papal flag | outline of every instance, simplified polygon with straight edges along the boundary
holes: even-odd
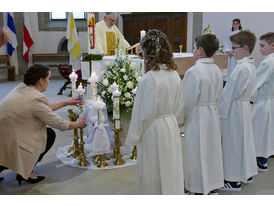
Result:
[[[79,55],[80,55],[82,51],[81,50],[80,44],[77,33],[76,25],[74,19],[73,14],[74,13],[70,12],[67,24],[67,31],[66,38],[68,39],[68,43],[67,47],[68,51],[70,54],[72,60],[75,61]],[[79,69],[78,67],[77,69]]]
[[[7,30],[10,36],[10,39],[8,43],[7,44],[7,51],[10,57],[11,55],[12,57],[13,52],[16,48],[18,45],[16,34],[15,28],[14,21],[13,13],[8,12],[7,15]]]

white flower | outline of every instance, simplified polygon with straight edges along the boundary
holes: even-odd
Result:
[[[106,91],[104,91],[101,93],[102,97],[104,97],[106,93]]]
[[[136,78],[140,77],[139,76],[139,75],[136,71],[133,76]]]
[[[137,86],[136,88],[132,90],[132,93],[135,95],[137,91]]]
[[[130,81],[128,81],[126,85],[127,88],[132,89],[133,87],[133,83]]]
[[[126,91],[125,96],[127,99],[131,99],[132,97],[130,93],[128,91],[127,93]]]
[[[138,79],[136,79],[138,83],[139,83],[139,82],[141,79],[140,75],[139,77],[136,78]]]
[[[135,70],[136,68],[136,63],[134,62],[132,62],[129,67],[131,70]]]
[[[128,76],[126,75],[124,75],[123,78],[124,80],[128,80]]]
[[[120,71],[124,73],[126,72],[126,69],[124,68],[123,67]]]
[[[130,101],[126,101],[125,104],[126,107],[128,107],[132,104],[131,103]]]
[[[130,58],[128,58],[128,62],[132,62],[132,59]]]
[[[104,75],[105,72],[103,71],[102,70],[101,75]]]
[[[111,66],[111,62],[109,61],[105,61],[104,64],[106,68],[107,66],[107,68]]]
[[[112,93],[112,90],[109,86],[107,90],[109,93]]]
[[[103,80],[103,85],[107,87],[108,85],[108,80],[106,79]]]

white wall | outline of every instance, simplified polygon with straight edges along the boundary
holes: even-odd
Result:
[[[31,12],[30,14],[29,12],[29,17],[32,30],[33,40],[34,38],[34,44],[31,48],[31,53],[57,53],[58,44],[63,37],[66,36],[66,31],[59,32],[53,31],[38,31],[38,16],[37,12]],[[82,50],[82,52],[87,52],[87,46],[88,48],[87,41],[87,32],[83,32],[79,31],[79,37]]]
[[[248,29],[256,35],[257,39],[256,46],[252,54],[255,60],[255,65],[257,66],[263,58],[259,51],[259,37],[263,34],[269,32],[273,32],[274,24],[274,12],[221,12],[204,12],[203,15],[203,28],[205,28],[209,23],[211,28],[212,32],[216,34],[220,42],[223,44],[227,35],[231,32],[232,22],[233,19],[238,18],[241,20],[241,24],[244,29]]]

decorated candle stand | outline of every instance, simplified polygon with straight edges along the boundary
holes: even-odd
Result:
[[[87,166],[89,165],[89,161],[88,163],[85,153],[84,144],[85,144],[83,138],[83,127],[80,127],[80,149],[79,162],[79,166]],[[77,96],[79,96],[79,118],[81,118],[83,117],[84,107],[84,98],[85,90],[82,86],[82,83],[80,83],[80,84],[75,92],[76,92]]]
[[[123,159],[122,161],[122,156],[120,152],[120,140],[119,135],[122,129],[121,127],[120,129],[120,113],[119,104],[119,100],[121,93],[118,89],[120,87],[114,82],[111,86],[113,97],[113,116],[114,128],[113,130],[115,134],[114,136],[115,142],[115,146],[113,154],[113,155],[115,159],[114,165],[123,165],[124,163]]]
[[[105,162],[105,154],[110,153],[110,143],[107,132],[105,127],[109,125],[108,124],[104,124],[105,120],[104,115],[103,117],[102,110],[106,108],[106,104],[98,99],[96,102],[93,102],[92,107],[97,110],[97,119],[94,125],[95,130],[94,137],[93,141],[91,143],[91,147],[94,158],[93,164],[100,168],[104,168],[105,167],[109,165]]]
[[[72,146],[70,148],[69,146],[68,152],[73,154],[68,155],[67,158],[69,158],[73,156],[75,159],[79,160],[80,153],[79,144],[78,128],[74,128],[74,139],[73,137],[74,142]],[[70,121],[74,121],[73,122],[77,121],[78,117],[78,115],[72,110],[74,109],[70,109],[68,111],[69,113],[69,117]]]
[[[78,141],[79,137],[78,134],[78,130],[76,127],[74,130],[74,144],[70,147],[69,147],[68,151],[70,154],[73,150],[74,151],[73,155],[78,157],[78,151],[79,153],[78,146]],[[76,98],[76,94],[75,92],[76,88],[76,84],[78,76],[74,71],[73,69],[72,72],[69,76],[72,86],[72,98]],[[69,117],[71,121],[77,121],[78,116],[75,113],[75,107],[74,105],[73,109],[68,110],[69,114],[70,114]],[[75,142],[77,141],[77,147],[75,143]]]
[[[90,84],[91,82],[92,90],[92,98],[93,100],[91,105],[91,109],[95,109],[96,111],[97,116],[96,120],[94,124],[95,133],[94,134],[94,138],[91,144],[91,148],[94,155],[95,155],[94,159],[93,164],[100,168],[103,168],[109,165],[105,162],[105,154],[110,152],[110,143],[107,132],[105,127],[109,125],[108,124],[104,124],[105,120],[105,119],[102,112],[103,109],[106,109],[106,104],[99,99],[97,93],[97,88],[96,83],[98,80],[97,74],[93,73],[89,79]]]

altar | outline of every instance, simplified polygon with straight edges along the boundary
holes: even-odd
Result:
[[[191,53],[173,53],[174,60],[178,67],[177,71],[181,78],[183,78],[185,73],[189,68],[195,64],[195,62],[193,59],[193,54]],[[102,60],[97,63],[92,63],[92,68],[96,67],[95,68],[97,76],[101,76],[102,72],[106,72],[108,70],[107,69],[106,65],[113,64],[115,59],[115,56],[104,56]],[[226,54],[218,53],[213,56],[214,61],[219,68],[224,72],[227,67],[228,56]],[[132,62],[136,63],[136,68],[139,68],[140,64],[141,64],[144,69],[144,60],[139,58],[137,55],[128,55],[132,60]],[[90,77],[90,72],[89,67],[81,67],[82,73],[82,78],[86,80]]]
[[[137,154],[137,145],[130,147],[124,144],[129,125],[121,122],[131,122],[126,117],[130,112],[134,104],[134,100],[139,82],[144,72],[144,60],[132,55],[121,54],[117,56],[106,56],[100,61],[85,62],[87,66],[82,67],[82,78],[88,80],[88,84],[86,89],[80,84],[76,90],[77,75],[73,70],[69,77],[72,83],[72,97],[78,97],[80,102],[79,107],[68,110],[70,121],[75,121],[85,115],[87,127],[86,135],[84,135],[84,128],[79,128],[80,132],[80,137],[77,129],[74,129],[74,138],[72,144],[59,148],[57,154],[57,158],[65,164],[70,166],[89,169],[108,169],[131,166],[136,164]],[[192,53],[174,53],[174,60],[178,67],[177,71],[182,79],[187,70],[195,64]],[[221,69],[226,68],[227,55],[218,54],[213,57],[216,63]],[[112,105],[113,116],[112,121],[114,125],[112,130],[110,127],[111,122],[108,119],[108,112],[107,103]],[[124,113],[120,117],[120,111]],[[90,70],[90,65],[93,68]]]

